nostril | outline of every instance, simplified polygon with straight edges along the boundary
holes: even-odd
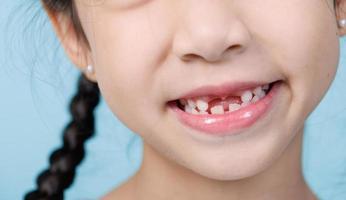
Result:
[[[182,60],[186,61],[197,60],[195,59],[200,59],[201,57],[195,54],[190,53],[192,54],[187,54],[182,57]]]
[[[242,45],[236,44],[238,45],[233,45],[228,47],[223,53],[218,55],[219,54],[210,54],[203,56],[193,53],[185,54],[182,58],[182,60],[187,62],[199,59],[203,59],[210,62],[216,62],[220,60],[229,52],[236,52],[240,53],[243,50]]]
[[[241,49],[243,47],[241,45],[237,44],[238,45],[233,45],[227,48],[226,51],[233,50]]]
[[[227,48],[224,53],[226,56],[229,55],[234,54],[236,55],[242,53],[245,49],[242,45],[238,44],[234,45],[232,45]]]

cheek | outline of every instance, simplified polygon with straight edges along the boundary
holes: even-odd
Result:
[[[98,83],[102,93],[107,103],[114,113],[127,125],[138,132],[140,126],[151,126],[159,120],[158,113],[161,98],[158,93],[160,85],[156,84],[159,71],[158,68],[162,51],[162,46],[164,43],[156,41],[159,39],[152,32],[150,18],[143,12],[136,12],[128,15],[124,14],[119,17],[106,14],[100,15],[99,23],[93,23],[95,33],[91,35],[93,43],[91,43],[93,51],[93,60],[96,67]]]
[[[339,59],[339,40],[335,23],[335,17],[324,1],[317,1],[313,0],[296,2],[295,0],[285,2],[275,3],[282,6],[271,6],[277,9],[267,13],[256,12],[256,19],[248,20],[258,23],[248,27],[254,27],[253,31],[254,37],[260,39],[259,44],[264,44],[263,47],[274,60],[278,68],[284,76],[290,88],[292,95],[292,102],[296,102],[297,110],[302,110],[307,114],[316,106],[326,92],[332,81],[335,75]],[[265,11],[269,8],[261,7]],[[262,25],[261,29],[258,24]],[[266,4],[261,5],[266,7]]]
[[[118,15],[116,11],[95,10],[97,18],[94,22],[89,24],[93,33],[89,31],[89,37],[91,37],[91,49],[93,49],[93,60],[96,67],[96,72],[97,78],[101,92],[112,111],[120,120],[132,130],[144,137],[152,137],[150,135],[161,120],[162,109],[165,107],[164,102],[167,98],[163,96],[162,84],[160,81],[163,69],[162,65],[167,55],[166,51],[170,41],[171,25],[169,17],[165,17],[164,9],[156,9],[159,11],[147,11],[151,8],[145,8],[130,12],[119,13]]]
[[[141,75],[126,69],[121,69],[117,68],[110,68],[100,75],[102,77],[98,79],[98,82],[101,93],[112,112],[128,127],[135,132],[141,134],[146,133],[146,127],[155,127],[155,123],[159,122],[159,110],[157,101],[151,81]]]

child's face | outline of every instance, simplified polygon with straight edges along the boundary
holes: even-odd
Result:
[[[305,120],[321,100],[333,80],[339,60],[339,38],[332,0],[241,0],[237,1],[181,0],[131,0],[127,1],[117,0],[104,0],[90,5],[91,1],[79,0],[77,5],[82,25],[90,45],[88,60],[95,68],[95,78],[108,105],[119,119],[161,154],[200,174],[211,178],[229,180],[252,176],[258,173],[274,163],[302,128]],[[224,140],[214,140],[195,138],[190,135],[206,135],[181,123],[168,106],[168,102],[178,99],[191,90],[207,85],[219,85],[226,82],[257,81],[268,83],[282,79],[282,84],[268,112],[253,125],[242,130],[241,134],[232,136]],[[76,61],[77,55],[69,54]]]

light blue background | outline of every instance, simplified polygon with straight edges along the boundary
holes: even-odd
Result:
[[[61,144],[61,131],[70,119],[67,108],[70,98],[74,93],[78,72],[67,59],[62,50],[58,46],[50,25],[44,23],[46,18],[42,11],[38,18],[32,19],[35,11],[41,9],[38,4],[25,11],[33,0],[3,0],[0,9],[0,152],[0,200],[7,200],[22,199],[23,194],[34,187],[34,182],[38,172],[46,168],[48,164],[48,156],[52,150]],[[309,184],[321,199],[346,200],[346,116],[344,112],[346,108],[346,70],[346,58],[345,40],[341,39],[341,55],[340,64],[336,79],[331,88],[321,103],[308,119],[304,141],[303,164],[304,174]],[[103,101],[97,110],[97,135],[87,143],[87,155],[83,162],[80,166],[74,183],[66,194],[67,199],[97,198],[123,182],[136,171],[140,165],[142,149],[142,140],[130,131],[115,118]],[[15,7],[21,3],[23,7]]]

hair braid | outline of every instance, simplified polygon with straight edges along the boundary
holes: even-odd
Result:
[[[25,195],[25,200],[62,200],[64,196],[64,190],[72,184],[74,177],[76,168],[83,158],[85,153],[84,144],[86,140],[93,136],[95,126],[93,113],[99,101],[100,95],[99,89],[97,83],[91,82],[82,74],[78,82],[78,90],[76,94],[73,98],[70,104],[70,112],[72,116],[72,121],[68,124],[64,130],[63,139],[63,146],[55,150],[51,155],[49,159],[49,168],[43,171],[37,178],[37,189],[30,192]]]

